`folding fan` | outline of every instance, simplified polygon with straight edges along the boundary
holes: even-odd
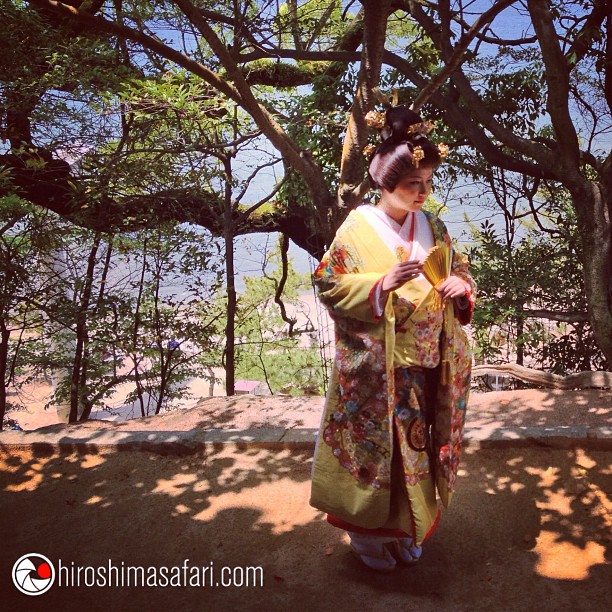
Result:
[[[445,246],[435,246],[430,249],[423,265],[423,274],[432,285],[435,288],[450,276],[452,253],[451,247]],[[452,327],[454,318],[452,300],[450,300],[444,305],[437,289],[434,293],[436,304],[441,308],[446,308],[446,312],[444,320],[444,333],[448,335],[452,334]],[[449,348],[449,353],[440,365],[441,385],[448,385],[450,381],[450,369],[451,349]]]
[[[451,261],[451,248],[445,245],[443,246],[435,246],[430,249],[423,265],[423,274],[431,284],[435,287],[450,275]]]
[[[426,278],[431,284],[435,288],[447,278],[450,274],[451,262],[452,256],[450,247],[445,246],[435,246],[430,249],[426,258],[423,264],[423,273]],[[438,309],[443,307],[442,300],[437,291],[435,293],[435,303]]]

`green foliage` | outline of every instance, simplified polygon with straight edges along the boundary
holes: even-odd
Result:
[[[521,225],[521,237],[512,239],[489,221],[483,222],[480,227],[472,226],[473,245],[470,250],[471,269],[478,286],[478,301],[473,320],[476,358],[478,363],[500,363],[517,360],[534,363],[547,370],[560,374],[606,367],[605,360],[596,345],[589,325],[583,322],[563,323],[532,317],[525,311],[536,310],[557,313],[586,312],[587,305],[582,274],[581,256],[575,221],[569,206],[565,201],[555,226],[550,225],[551,233],[542,234],[532,224]]]
[[[187,397],[185,382],[192,377],[208,376],[211,367],[219,363],[221,351],[215,325],[219,314],[213,307],[221,283],[219,243],[197,228],[172,224],[142,232],[106,238],[98,249],[91,279],[93,300],[83,304],[87,280],[86,265],[95,236],[91,231],[69,225],[48,214],[33,227],[42,213],[29,210],[13,198],[3,198],[0,203],[9,203],[0,210],[5,219],[10,207],[24,217],[0,239],[0,277],[4,298],[11,297],[12,302],[0,301],[0,314],[15,333],[8,354],[14,370],[5,373],[4,382],[19,386],[44,376],[54,378],[56,386],[52,404],[68,403],[80,316],[85,318],[85,349],[82,370],[82,408],[101,407],[114,402],[113,396],[120,387],[124,395],[131,385],[126,401],[142,404],[144,414],[151,414],[176,405]],[[12,252],[10,268],[2,246],[21,237],[23,257],[18,260]],[[17,261],[20,265],[18,280],[13,271]]]
[[[3,33],[0,57],[0,121],[3,113],[28,111],[33,137],[50,150],[60,149],[67,152],[76,147],[84,148],[107,134],[106,118],[95,113],[92,104],[103,92],[115,91],[123,80],[133,77],[137,71],[125,61],[117,47],[103,37],[78,35],[67,25],[50,26],[40,14],[24,3],[0,0],[0,10],[3,20]]]
[[[490,108],[495,109],[496,118],[507,128],[531,138],[537,136],[538,126],[545,113],[541,95],[544,84],[544,70],[539,50],[535,49],[515,49],[502,47],[495,57],[475,59],[473,63],[474,72],[480,73],[483,77],[474,77],[475,82],[482,86],[485,93],[483,97]]]
[[[282,318],[280,309],[274,300],[278,282],[280,260],[278,251],[266,263],[265,277],[245,277],[245,291],[239,297],[236,324],[236,378],[252,380],[259,380],[267,384],[271,393],[287,393],[293,395],[322,394],[324,382],[322,367],[316,335],[312,332],[288,335],[288,325]],[[297,274],[289,261],[287,280],[282,297],[289,313],[300,313],[303,306],[299,300],[299,295],[312,289],[310,274]],[[311,326],[307,313],[301,312],[302,321],[295,327],[299,330]],[[273,277],[267,270],[271,267],[276,269]]]
[[[340,29],[346,25],[342,21],[342,2],[338,0],[309,0],[299,3],[294,0],[280,5],[278,12],[273,21],[279,44],[289,45],[294,44],[299,47],[311,50],[323,50],[332,42]]]
[[[293,63],[280,63],[274,60],[266,59],[262,59],[250,63],[244,70],[245,76],[253,81],[253,75],[256,75],[256,80],[258,84],[273,86],[281,91],[283,88],[292,89],[307,82],[324,72],[327,66],[320,62],[315,62],[301,61]]]
[[[325,75],[313,78],[313,87],[280,103],[279,107],[290,119],[287,129],[293,140],[319,164],[332,192],[339,186],[338,165],[341,155],[347,120],[350,112],[357,75],[353,67],[349,66],[336,78]],[[302,178],[288,168],[288,179],[281,193],[284,199],[293,205],[307,210],[312,208],[312,199]]]

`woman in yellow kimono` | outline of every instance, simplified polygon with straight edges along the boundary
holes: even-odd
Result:
[[[320,298],[335,321],[336,353],[316,450],[313,471],[311,505],[328,513],[328,522],[349,532],[352,550],[366,566],[378,571],[392,571],[397,563],[411,564],[420,559],[422,542],[433,532],[439,518],[438,500],[447,507],[455,487],[470,380],[471,355],[463,326],[471,320],[475,287],[467,268],[467,260],[452,250],[450,238],[441,219],[421,209],[431,190],[432,175],[446,149],[435,145],[425,137],[432,127],[405,106],[396,106],[385,112],[383,136],[387,136],[372,158],[369,169],[372,182],[382,192],[377,206],[361,205],[349,214],[314,274]],[[447,252],[449,268],[435,288],[424,275],[424,261],[434,245]]]

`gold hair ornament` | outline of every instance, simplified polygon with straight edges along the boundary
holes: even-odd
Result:
[[[365,116],[365,120],[368,127],[373,128],[382,129],[386,124],[386,113],[382,112],[370,110]]]
[[[397,106],[399,99],[399,94],[397,89],[393,88],[391,98],[383,94],[378,87],[374,87],[371,91],[381,105],[387,109]]]
[[[424,122],[416,123],[411,125],[406,129],[406,133],[410,136],[416,134],[423,136],[427,136],[435,127],[433,123],[426,121]]]
[[[437,145],[438,152],[441,159],[445,159],[449,152],[449,146],[443,143],[441,143]]]
[[[377,148],[377,146],[373,144],[369,144],[364,147],[362,152],[365,157],[369,157]]]
[[[380,130],[383,141],[390,135],[390,130],[387,125],[386,112],[382,112],[371,110],[364,117],[366,123],[369,128],[374,128]],[[416,141],[419,136],[426,137],[435,127],[433,123],[428,121],[424,121],[410,125],[406,129],[406,134],[408,137],[417,136]],[[392,89],[392,97],[385,96],[378,87],[374,87],[372,92],[377,101],[388,110],[389,109],[397,106],[399,97],[396,89]],[[422,147],[416,146],[413,152],[413,165],[418,169],[420,161],[425,157]],[[448,155],[449,149],[448,145],[440,143],[437,147],[441,161]],[[367,157],[371,155],[377,147],[371,144],[367,144],[363,150],[363,155]]]
[[[419,167],[420,162],[425,156],[424,149],[420,146],[416,146],[413,151],[412,155],[412,159],[414,167],[418,169]]]

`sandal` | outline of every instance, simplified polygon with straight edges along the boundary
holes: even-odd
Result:
[[[413,565],[418,562],[422,554],[422,546],[414,546],[412,538],[400,538],[391,543],[391,549],[398,561],[404,565]]]
[[[375,547],[370,547],[360,546],[359,548],[351,541],[350,547],[353,554],[366,566],[370,569],[378,572],[385,573],[393,571],[396,566],[396,562],[392,555],[384,544],[379,544]]]

